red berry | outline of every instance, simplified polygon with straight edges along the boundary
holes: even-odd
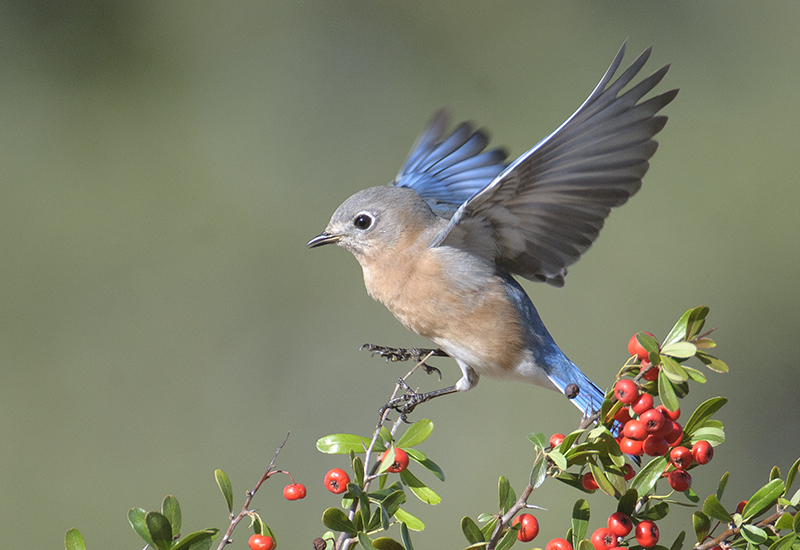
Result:
[[[623,436],[632,439],[643,441],[648,435],[644,424],[639,420],[632,420],[625,424],[622,432]]]
[[[631,405],[631,410],[638,415],[642,414],[648,410],[653,408],[654,401],[652,396],[648,393],[642,393]]]
[[[599,487],[594,478],[592,472],[586,472],[582,477],[582,487],[588,491],[595,490]]]
[[[626,463],[623,469],[624,469],[624,479],[627,481],[635,477],[635,471],[634,471],[632,466],[631,465]]]
[[[678,420],[680,416],[681,412],[679,408],[674,411],[669,410],[663,405],[659,405],[655,408],[660,412],[666,417],[674,421]]]
[[[650,434],[651,435],[660,436],[666,439],[668,435],[672,433],[674,429],[674,422],[665,417],[664,416],[664,421],[661,427]]]
[[[404,471],[407,467],[409,463],[409,458],[407,452],[399,448],[394,448],[394,461],[387,469],[388,472],[397,473]],[[389,448],[380,456],[380,460],[383,461],[389,452]]]
[[[668,434],[664,436],[667,440],[670,446],[674,446],[679,444],[683,438],[683,430],[681,425],[676,421],[672,421],[673,427],[672,431]]]
[[[563,441],[565,437],[564,434],[559,433],[555,433],[550,437],[549,441],[550,445],[554,448],[559,446]]]
[[[646,439],[645,439],[642,446],[644,453],[650,456],[662,456],[666,454],[669,448],[669,445],[664,437],[651,435]]]
[[[633,403],[637,398],[639,394],[638,388],[632,380],[628,379],[622,379],[617,381],[614,387],[614,393],[617,399],[621,402],[627,404]]]
[[[691,450],[682,446],[676,446],[670,452],[670,461],[675,468],[685,470],[692,464],[693,458]]]
[[[617,535],[609,528],[599,528],[591,535],[591,542],[595,550],[608,550],[617,546]]]
[[[695,462],[702,465],[707,464],[713,457],[713,448],[708,441],[701,440],[695,443],[692,447],[692,454]]]
[[[627,407],[623,407],[615,414],[614,419],[623,425],[630,421],[631,417],[629,411]]]
[[[692,479],[690,474],[684,470],[678,469],[669,473],[668,480],[669,485],[676,491],[683,492],[687,490],[691,487]]]
[[[615,512],[609,516],[607,523],[609,529],[618,537],[624,537],[628,535],[633,528],[633,524],[631,518],[626,514],[619,512]]]
[[[649,362],[642,361],[642,369],[644,372],[642,378],[647,381],[654,381],[658,379],[660,368],[659,366],[652,366]]]
[[[305,498],[306,494],[306,489],[304,485],[298,483],[288,485],[284,488],[283,495],[288,500],[297,500]]]
[[[736,513],[741,514],[746,506],[748,501],[746,500],[742,500],[737,504]]]
[[[658,528],[654,522],[649,520],[645,520],[637,524],[635,536],[637,542],[644,548],[650,548],[656,545],[659,539],[659,532]]]
[[[640,420],[644,425],[646,431],[651,434],[657,431],[663,427],[665,420],[664,416],[658,411],[654,409],[648,410],[640,416]]]
[[[548,542],[544,550],[573,550],[572,545],[566,540],[562,538],[555,538]]]
[[[339,468],[334,468],[325,475],[324,480],[325,487],[334,494],[339,494],[344,493],[347,489],[347,485],[350,481],[349,475],[343,470]]]
[[[523,542],[529,542],[537,536],[539,532],[539,526],[538,522],[534,516],[530,514],[523,514],[513,519],[512,525],[522,524],[517,533],[517,539]]]
[[[249,539],[248,543],[251,550],[272,550],[274,547],[274,542],[271,537],[258,534],[253,534]]]
[[[636,333],[629,341],[628,346],[628,350],[631,355],[636,355],[639,360],[649,359],[649,353],[641,344],[638,340]],[[652,333],[647,332],[643,333],[653,337]]]
[[[643,441],[623,437],[620,443],[620,448],[623,453],[631,455],[641,456],[644,452],[643,445]]]

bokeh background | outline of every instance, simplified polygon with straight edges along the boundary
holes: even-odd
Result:
[[[286,478],[268,481],[254,502],[286,548],[306,548],[322,530],[321,512],[339,501],[321,487],[323,472],[346,461],[316,452],[315,439],[332,432],[370,433],[401,369],[357,351],[362,342],[425,346],[365,294],[357,262],[341,249],[305,250],[341,201],[360,188],[389,182],[432,113],[441,105],[492,130],[493,142],[519,155],[562,122],[592,90],[626,37],[629,41],[628,63],[649,44],[655,47],[646,72],[673,63],[660,90],[681,87],[641,192],[611,216],[597,244],[570,272],[565,289],[525,283],[556,341],[596,381],[606,387],[626,357],[626,342],[639,329],[663,337],[683,310],[708,304],[721,356],[732,370],[693,390],[684,409],[717,394],[732,400],[720,413],[729,437],[709,466],[695,472],[695,488],[703,497],[714,490],[721,473],[732,471],[724,503],[731,508],[765,482],[772,464],[786,470],[800,453],[796,341],[800,323],[800,243],[800,5],[795,2],[552,2],[457,2],[453,1],[131,2],[25,0],[0,3],[0,517],[6,541],[15,548],[60,548],[65,529],[78,526],[92,548],[142,548],[125,517],[129,507],[157,508],[164,494],[175,494],[183,505],[185,531],[226,524],[225,506],[212,477],[216,467],[230,474],[240,504],[287,432],[292,434],[278,462],[310,489],[306,500],[289,503],[280,496]],[[446,483],[420,473],[445,500],[440,506],[408,505],[429,527],[415,538],[418,548],[462,548],[459,518],[496,510],[496,478],[506,474],[518,490],[525,485],[533,455],[526,433],[568,431],[579,422],[573,407],[557,395],[535,387],[483,380],[473,392],[430,403],[414,415],[435,421],[435,435],[421,447],[447,472]],[[530,500],[550,510],[538,514],[543,528],[537,546],[565,533],[575,492],[549,482]],[[668,543],[689,524],[687,511],[677,508],[680,518],[661,526]],[[602,523],[611,500],[594,494],[592,529]],[[456,365],[439,359],[447,385],[459,377]],[[422,375],[415,383],[429,390],[441,384]],[[243,531],[232,548],[247,547]]]

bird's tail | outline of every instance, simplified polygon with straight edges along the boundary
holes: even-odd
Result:
[[[550,380],[554,383],[561,393],[567,394],[568,387],[571,383],[577,385],[579,389],[577,396],[571,399],[572,403],[581,410],[582,414],[586,417],[590,416],[599,411],[606,394],[595,384],[576,366],[570,362],[571,368],[569,369],[569,380],[550,376]],[[611,428],[611,432],[615,436],[619,435],[622,427],[620,423],[615,420]],[[629,455],[630,458],[637,466],[641,464],[641,459],[637,456]]]
[[[578,390],[577,396],[570,399],[573,404],[580,409],[584,416],[590,416],[599,410],[602,403],[605,397],[605,393],[595,384],[576,366],[570,362],[569,377],[563,377],[549,376],[550,379],[560,392],[569,396],[568,387],[572,384],[576,385]]]

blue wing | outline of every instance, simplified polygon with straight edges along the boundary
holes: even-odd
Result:
[[[445,139],[445,132],[450,118],[446,109],[440,109],[435,115],[426,130],[420,135],[392,185],[414,189],[440,215],[449,219],[458,208],[475,194],[491,183],[507,166],[504,162],[507,155],[502,149],[485,150],[490,138],[484,131],[475,131],[469,123],[463,122]]]
[[[449,224],[433,241],[432,246],[442,243],[453,246],[467,246],[471,243],[485,243],[489,237],[494,246],[470,251],[493,261],[507,271],[535,280],[562,287],[567,267],[577,261],[597,237],[611,208],[623,204],[639,189],[657,145],[653,138],[665,125],[667,117],[656,114],[675,98],[678,90],[672,90],[643,101],[643,97],[657,85],[667,72],[667,65],[623,92],[637,75],[649,57],[650,48],[641,55],[614,81],[613,76],[621,63],[625,48],[624,44],[610,67],[590,96],[571,117],[551,134],[511,164],[488,185],[470,198],[451,216]]]

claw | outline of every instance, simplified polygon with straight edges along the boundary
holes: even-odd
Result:
[[[418,362],[429,355],[434,356],[447,357],[448,355],[443,351],[439,349],[413,348],[395,348],[371,344],[366,343],[358,349],[368,351],[374,356],[379,356],[384,358],[389,362],[399,362],[411,360]],[[425,368],[429,375],[434,371],[438,372],[438,369],[427,366]]]

